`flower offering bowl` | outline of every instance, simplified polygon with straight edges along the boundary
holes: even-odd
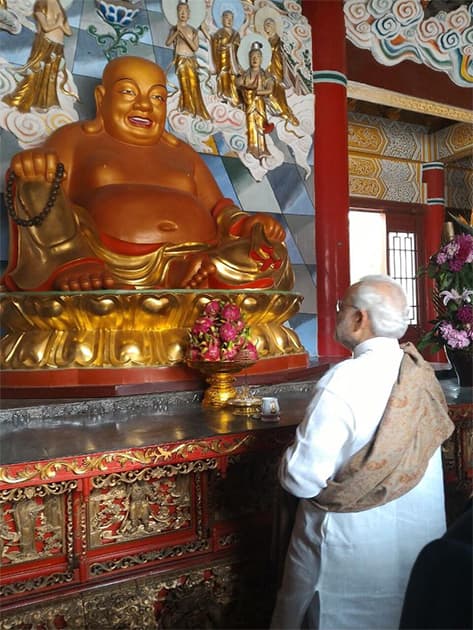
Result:
[[[220,408],[226,406],[229,400],[237,397],[237,392],[234,386],[235,378],[235,374],[253,365],[257,361],[222,361],[188,360],[187,365],[192,368],[198,370],[204,375],[209,386],[205,391],[202,403],[203,407],[213,407]]]

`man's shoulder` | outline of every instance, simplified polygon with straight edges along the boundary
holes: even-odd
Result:
[[[327,385],[336,383],[342,380],[346,385],[346,379],[356,373],[356,361],[352,358],[348,358],[337,363],[330,368],[322,377],[318,383],[320,387],[326,387]]]
[[[375,370],[377,370],[378,364],[370,360],[373,356],[373,352],[356,357],[347,358],[332,366],[319,382],[322,387],[326,387],[333,390],[337,388],[346,389],[348,383],[354,386],[357,382],[361,384],[365,382],[367,377]]]

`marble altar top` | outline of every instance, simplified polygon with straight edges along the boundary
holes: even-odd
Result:
[[[250,387],[252,394],[259,396],[269,395],[278,397],[281,411],[278,421],[269,422],[256,418],[238,415],[227,409],[206,409],[201,406],[202,391],[165,393],[82,400],[43,400],[1,401],[0,418],[0,465],[14,464],[133,448],[205,438],[213,436],[294,426],[302,420],[315,386],[316,380]],[[451,405],[472,403],[472,390],[465,388],[459,388],[453,378],[439,378],[448,401]]]

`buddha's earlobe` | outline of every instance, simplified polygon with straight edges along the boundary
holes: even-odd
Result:
[[[102,85],[104,84],[100,84],[95,87],[94,94],[96,106],[96,110],[97,114],[101,114],[103,101],[105,93],[105,87]]]
[[[93,134],[101,132],[104,128],[103,119],[102,112],[101,114],[103,98],[105,90],[104,86],[100,84],[95,89],[94,96],[95,94],[96,112],[96,117],[92,120],[87,121],[83,123],[82,127],[85,133]]]

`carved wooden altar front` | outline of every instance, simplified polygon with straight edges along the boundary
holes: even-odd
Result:
[[[91,443],[97,431],[107,440],[112,432],[111,448],[121,432],[127,444],[140,442],[140,427],[131,423],[127,413],[141,414],[138,423],[155,433],[155,443],[106,451],[74,454],[19,463],[6,463],[0,468],[2,565],[1,577],[2,615],[0,626],[3,630],[38,624],[53,628],[132,628],[263,627],[268,623],[272,601],[269,554],[271,521],[278,455],[291,439],[295,422],[302,417],[310,389],[286,394],[287,419],[273,426],[225,411],[203,410],[197,401],[172,410],[133,409],[133,396],[129,400],[130,407],[117,414],[106,412],[98,418],[73,416],[45,422],[33,420],[23,437],[34,441],[42,430],[44,451],[56,433],[66,435],[71,454],[85,447],[74,442],[74,422],[91,423],[89,429]],[[180,433],[185,439],[170,441],[161,439]],[[15,423],[11,418],[10,437],[15,443]],[[8,450],[3,449],[3,462],[11,460]],[[100,401],[91,402],[96,411]],[[115,407],[124,401],[114,401]]]

